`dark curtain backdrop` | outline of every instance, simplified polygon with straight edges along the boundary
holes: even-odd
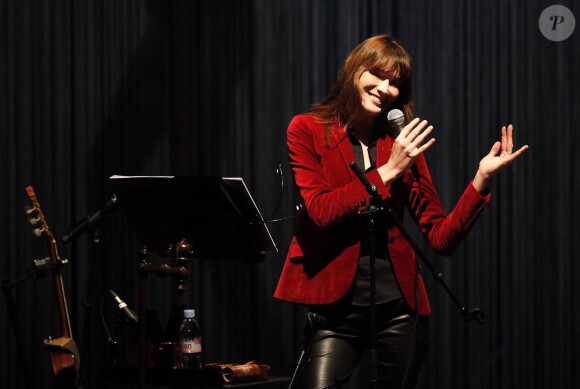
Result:
[[[433,308],[431,346],[420,380],[419,388],[572,388],[578,386],[580,298],[576,280],[580,275],[576,254],[580,170],[572,155],[579,145],[580,60],[579,31],[563,42],[548,41],[538,30],[538,16],[551,2],[543,0],[441,1],[277,1],[1,0],[0,5],[0,148],[2,184],[0,188],[0,277],[8,286],[26,275],[34,260],[48,255],[44,241],[33,236],[22,206],[29,204],[24,187],[33,184],[53,232],[59,238],[80,219],[101,207],[113,195],[107,178],[114,174],[243,177],[264,217],[275,210],[281,187],[276,167],[281,163],[285,186],[275,218],[292,217],[297,200],[286,158],[285,131],[290,118],[326,95],[346,54],[360,41],[379,32],[395,35],[408,47],[414,59],[416,114],[435,125],[437,142],[426,155],[445,206],[450,211],[495,140],[502,124],[515,123],[517,145],[530,144],[530,151],[491,183],[493,199],[467,240],[449,260],[425,251],[467,308],[481,307],[488,319],[484,325],[466,324],[452,301],[423,268]],[[191,261],[186,302],[197,310],[202,327],[206,362],[244,362],[254,359],[271,365],[272,375],[290,375],[300,351],[305,310],[271,298],[285,258],[294,220],[268,224],[280,251],[255,264],[199,259]],[[115,209],[103,218],[97,242],[86,234],[66,245],[58,241],[61,256],[71,261],[63,270],[74,336],[81,348],[87,387],[99,387],[96,370],[107,363],[107,335],[100,316],[113,332],[118,315],[107,289],[115,290],[135,311],[138,305],[138,243],[121,209]],[[17,304],[16,314],[8,313],[7,297],[0,304],[0,386],[7,388],[48,387],[52,376],[48,354],[41,340],[58,334],[54,289],[51,277],[41,277],[4,288]],[[149,302],[165,327],[174,300],[172,279],[151,276]],[[580,9],[574,1],[559,1],[579,17]],[[118,337],[132,337],[132,329],[120,325]],[[153,255],[152,261],[159,264],[167,259]]]

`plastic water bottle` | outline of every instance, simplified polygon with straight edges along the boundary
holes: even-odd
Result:
[[[184,318],[180,327],[179,332],[180,353],[182,368],[185,369],[202,369],[202,353],[201,330],[199,325],[195,318],[195,310],[191,309],[184,309]]]

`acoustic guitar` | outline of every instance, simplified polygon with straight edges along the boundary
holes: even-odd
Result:
[[[57,248],[56,241],[49,227],[45,217],[42,211],[32,186],[27,186],[26,191],[33,206],[27,208],[26,212],[30,215],[29,222],[36,227],[33,231],[37,237],[45,236],[50,256],[42,261],[45,261],[41,267],[50,268],[55,285],[59,318],[61,329],[61,336],[55,339],[50,337],[44,340],[45,345],[49,351],[52,363],[52,367],[56,382],[56,387],[61,388],[80,388],[80,355],[79,350],[73,338],[64,288],[60,267],[68,262],[60,259]]]

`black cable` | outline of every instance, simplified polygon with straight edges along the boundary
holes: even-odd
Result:
[[[264,223],[273,223],[297,218],[298,217],[303,214],[304,210],[304,205],[300,203],[301,204],[299,204],[295,206],[296,212],[296,214],[297,215],[280,218],[264,221]]]
[[[264,218],[264,223],[266,223],[270,222],[272,217],[275,215],[279,208],[281,203],[283,193],[284,193],[285,189],[283,173],[281,163],[279,163],[276,172],[280,177],[280,190],[276,206],[269,216],[265,219]]]
[[[307,312],[307,322],[303,332],[303,348],[290,382],[288,389],[292,389],[296,387],[296,383],[300,380],[305,365],[310,362],[312,347],[312,339],[320,324],[324,324],[327,320],[325,318],[313,312]]]
[[[295,206],[296,214],[292,216],[284,217],[275,219],[271,219],[277,212],[281,204],[282,196],[285,190],[285,186],[284,181],[283,172],[281,163],[279,163],[276,172],[280,177],[280,191],[277,203],[272,213],[265,219],[264,219],[263,223],[272,223],[289,220],[293,219],[303,214],[304,209],[304,205],[301,203]]]
[[[110,332],[104,316],[103,303],[103,299],[101,298],[99,302],[99,311],[101,322],[103,326],[103,329],[107,337],[107,343],[109,343],[114,340],[113,339]]]

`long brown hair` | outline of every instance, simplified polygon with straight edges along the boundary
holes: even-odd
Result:
[[[361,108],[361,93],[358,86],[358,82],[361,76],[365,71],[378,68],[395,70],[400,79],[399,95],[396,101],[392,104],[391,108],[398,108],[404,113],[406,122],[410,121],[413,115],[413,103],[411,91],[412,72],[411,59],[403,45],[395,38],[385,35],[379,35],[367,39],[361,43],[348,55],[342,68],[339,73],[333,89],[325,99],[309,108],[305,113],[318,118],[324,122],[338,120],[341,126],[347,128],[355,119]],[[382,121],[386,124],[386,112],[382,112],[376,121]]]

